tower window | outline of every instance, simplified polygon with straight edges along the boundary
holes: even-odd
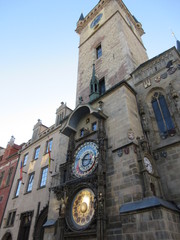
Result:
[[[100,95],[104,94],[105,92],[105,79],[104,78],[100,80],[99,83],[99,91]]]
[[[161,138],[164,139],[169,135],[172,136],[174,135],[176,131],[175,130],[174,124],[168,108],[166,101],[164,97],[161,93],[156,92],[153,97],[152,100],[152,105],[154,112],[156,120],[160,133]]]
[[[96,56],[98,60],[102,55],[102,48],[100,44],[96,49]]]

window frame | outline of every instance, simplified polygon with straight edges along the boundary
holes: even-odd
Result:
[[[85,131],[84,127],[83,129],[82,127],[80,130],[80,137],[84,137]]]
[[[51,153],[52,149],[53,138],[52,138],[46,142],[45,154],[49,153],[49,150],[50,150]],[[49,149],[48,148],[49,145]]]
[[[17,198],[15,197],[19,197],[20,190],[22,182],[21,178],[20,180],[19,178],[17,181],[16,189],[14,197]],[[18,194],[17,195],[17,193],[18,193]]]
[[[95,131],[97,131],[97,122],[96,121],[92,123],[92,129],[93,133]],[[95,128],[94,130],[94,126],[96,126]]]
[[[10,167],[9,172],[8,170],[8,174],[6,180],[6,186],[9,186],[11,178],[13,173],[14,167]]]
[[[35,148],[34,153],[34,158],[32,159],[37,160],[39,158],[40,148],[40,146],[39,146]],[[38,150],[38,154],[37,152]],[[36,157],[36,155],[37,155],[37,156]]]
[[[96,59],[98,59],[102,57],[102,46],[100,43],[96,48]]]
[[[34,180],[35,172],[33,172],[29,174],[27,186],[26,191],[26,193],[28,193],[32,192]],[[32,181],[30,184],[30,179],[32,175],[33,177]],[[30,186],[30,190],[29,188]]]
[[[6,223],[6,227],[12,227],[14,225],[16,214],[16,210],[12,211],[11,210],[8,214],[7,220]]]
[[[28,159],[29,153],[27,153],[24,155],[23,162],[23,167],[26,166]],[[26,161],[25,162],[25,160],[26,160]]]
[[[46,187],[48,175],[48,166],[46,166],[42,168],[41,171],[40,179],[39,184],[39,188],[43,188]],[[43,175],[44,171],[46,171],[45,174],[46,175]],[[44,183],[43,185],[41,184]],[[45,181],[44,179],[45,177]]]
[[[173,119],[169,110],[169,106],[168,105],[165,97],[163,93],[159,92],[154,92],[154,93],[151,99],[151,104],[154,114],[156,122],[159,132],[161,139],[165,139],[169,136],[174,136],[176,132],[175,127],[175,125]]]
[[[106,91],[105,82],[105,78],[104,77],[100,79],[99,82],[99,92],[100,96],[104,94]],[[101,90],[104,89],[103,91]]]

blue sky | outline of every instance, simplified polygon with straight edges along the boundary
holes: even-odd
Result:
[[[41,119],[43,124],[47,126],[53,125],[55,121],[55,114],[56,110],[60,105],[61,101],[66,102],[69,107],[73,109],[75,105],[76,84],[77,78],[78,52],[79,36],[75,32],[76,24],[82,11],[85,16],[98,2],[98,0],[81,1],[77,0],[62,1],[58,0],[0,0],[0,100],[1,104],[0,119],[0,146],[5,147],[13,134],[16,139],[15,142],[19,144],[26,142],[31,138],[33,127],[36,123],[37,119]],[[138,0],[124,0],[124,2],[133,15],[142,23],[143,28],[146,33],[142,38],[148,54],[149,59],[176,45],[175,38],[172,36],[171,31],[175,32],[176,38],[180,39],[180,26],[179,28],[180,16],[179,12],[180,6],[180,0],[154,0],[150,1]]]

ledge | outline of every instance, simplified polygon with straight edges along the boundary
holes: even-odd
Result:
[[[51,227],[55,225],[56,221],[55,219],[51,219],[47,220],[45,224],[42,226],[45,227],[48,228],[46,227]]]
[[[174,204],[165,200],[161,199],[157,197],[147,197],[149,198],[144,198],[143,200],[130,203],[125,204],[120,207],[120,214],[128,213],[130,212],[142,210],[149,208],[160,207],[164,207],[171,210],[175,211],[180,212],[180,209]]]

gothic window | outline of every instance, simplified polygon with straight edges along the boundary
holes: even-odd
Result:
[[[44,187],[45,185],[46,187],[46,183],[48,172],[48,167],[46,167],[42,169],[41,175],[40,188]]]
[[[8,186],[10,182],[11,177],[13,172],[13,168],[12,166],[9,170],[8,175],[6,181],[6,186]]]
[[[21,179],[19,179],[17,185],[16,192],[15,193],[15,197],[18,197],[19,195],[21,184]]]
[[[24,155],[23,166],[26,166],[28,158],[28,153]]]
[[[33,183],[34,177],[34,173],[32,173],[29,175],[29,179],[27,188],[27,192],[31,192],[32,190]]]
[[[155,92],[152,98],[152,108],[153,108],[156,120],[159,130],[161,138],[164,139],[169,135],[172,136],[176,133],[174,125],[172,118],[168,109],[168,107],[164,96],[159,92]]]

